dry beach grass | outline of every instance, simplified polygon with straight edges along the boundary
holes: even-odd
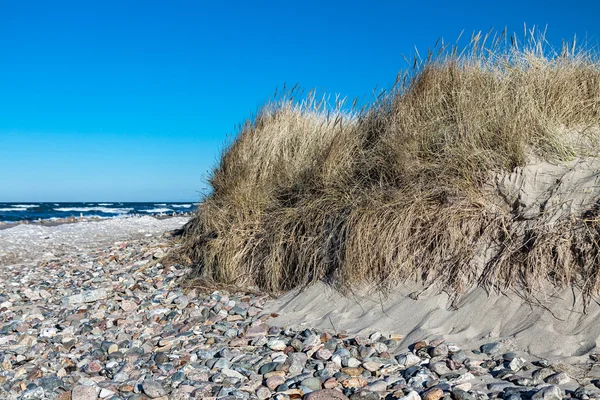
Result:
[[[503,198],[496,187],[503,178],[534,162],[556,164],[597,159],[600,135],[600,66],[596,55],[569,42],[556,52],[549,49],[543,36],[532,30],[524,41],[505,35],[474,35],[466,48],[439,43],[426,57],[415,57],[413,68],[399,75],[396,85],[363,110],[349,109],[338,102],[333,106],[310,95],[296,101],[293,93],[263,107],[256,117],[244,124],[234,142],[226,149],[210,180],[212,192],[199,206],[192,220],[185,227],[184,244],[177,256],[196,266],[204,278],[228,284],[255,285],[272,293],[328,279],[345,289],[364,282],[378,282],[382,289],[407,279],[437,284],[455,295],[476,284],[491,288],[519,287],[531,292],[549,280],[559,286],[574,284],[590,295],[600,290],[600,212],[598,203],[558,219],[543,203],[534,217],[527,217],[512,199]],[[586,179],[597,179],[599,173],[592,171]]]

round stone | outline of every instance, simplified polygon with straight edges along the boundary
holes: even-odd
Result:
[[[146,379],[142,384],[142,389],[145,394],[152,399],[162,397],[167,394],[161,383],[153,380]]]
[[[98,392],[96,387],[92,386],[82,385],[78,385],[73,388],[71,392],[71,400],[93,400],[98,398]]]

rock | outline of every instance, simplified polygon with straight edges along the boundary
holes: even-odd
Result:
[[[41,400],[45,399],[45,396],[44,389],[40,387],[35,387],[28,389],[23,392],[20,397],[21,400]]]
[[[107,298],[107,291],[104,289],[97,289],[93,290],[85,291],[79,294],[67,297],[64,301],[68,304],[74,305],[84,303],[88,303],[93,302]]]
[[[268,331],[268,326],[266,325],[261,325],[263,324],[260,325],[252,326],[245,331],[245,337],[252,338],[253,338],[266,335]]]
[[[264,375],[275,370],[279,365],[282,365],[280,363],[272,362],[268,363],[267,363],[260,367],[259,372],[262,375]]]
[[[373,361],[367,361],[362,363],[362,367],[367,370],[371,372],[373,372],[377,371],[382,368],[380,367],[382,366],[381,363]]]
[[[142,384],[142,389],[145,394],[152,399],[160,398],[161,397],[166,396],[167,392],[163,387],[161,383],[153,380],[146,379]]]
[[[224,375],[228,377],[236,378],[240,380],[244,380],[246,378],[242,374],[234,370],[226,368],[223,368],[220,372]]]
[[[56,392],[57,389],[62,387],[64,386],[64,382],[60,378],[52,376],[48,376],[48,377],[41,378],[39,382],[39,386],[44,389],[45,392],[47,392],[51,393]]]
[[[452,392],[454,396],[455,400],[477,400],[475,397],[466,391],[456,387],[454,388],[453,388]]]
[[[421,400],[421,396],[415,391],[410,391],[408,394],[402,397],[399,397],[399,400]]]
[[[90,386],[78,385],[73,388],[71,392],[71,400],[94,400],[98,398],[98,391],[96,387]]]
[[[259,400],[265,400],[270,398],[271,396],[271,391],[266,387],[262,386],[257,389],[256,394]]]
[[[429,365],[429,369],[433,372],[440,376],[448,374],[452,372],[445,362],[441,361]]]
[[[342,368],[342,372],[350,376],[359,376],[363,373],[364,369],[359,367],[344,367],[346,368]]]
[[[351,378],[343,380],[342,385],[347,388],[359,388],[365,386],[366,386],[367,383],[365,379],[361,377],[351,377]]]
[[[138,306],[134,301],[128,300],[122,300],[120,305],[123,310],[127,312],[131,312],[136,310],[138,307]]]
[[[315,358],[320,360],[325,361],[329,360],[332,356],[332,352],[329,350],[324,348],[320,348],[322,349],[317,350],[315,354]]]
[[[339,391],[334,389],[322,389],[324,390],[315,391],[308,394],[304,396],[304,400],[349,400],[348,397]]]
[[[313,391],[316,391],[321,389],[321,382],[319,378],[316,378],[313,377],[302,380],[301,385],[310,389]]]
[[[518,371],[525,365],[526,361],[525,359],[519,357],[515,357],[509,362],[508,367],[511,371],[517,372]]]
[[[361,364],[361,362],[357,359],[353,357],[346,357],[342,359],[342,365],[345,367],[352,367],[350,368],[359,367]]]
[[[380,400],[380,395],[377,393],[367,390],[363,389],[359,391],[350,396],[350,400]]]
[[[287,346],[287,345],[284,340],[276,339],[272,339],[267,342],[267,347],[272,350],[277,351],[283,351]]]
[[[444,395],[443,391],[440,389],[435,387],[430,389],[429,389],[423,393],[422,398],[424,400],[437,400],[441,399]]]
[[[407,354],[403,354],[396,357],[398,363],[404,367],[408,367],[420,364],[421,362],[421,358],[412,353],[405,353]]]
[[[563,385],[570,382],[571,378],[564,372],[559,372],[549,376],[545,379],[545,382],[555,385]]]
[[[266,385],[270,390],[274,390],[280,385],[281,385],[285,382],[285,378],[281,376],[276,375],[274,376],[270,376],[270,377],[266,379]]]
[[[536,392],[532,397],[533,400],[562,400],[562,391],[559,386],[554,385],[550,385],[543,388]]]
[[[480,350],[484,353],[490,355],[492,355],[500,353],[502,349],[502,344],[498,342],[490,342],[492,343],[485,344],[481,346]]]
[[[444,343],[432,348],[430,351],[430,355],[433,357],[445,357],[448,355],[449,351],[448,346]]]
[[[103,369],[103,365],[98,361],[97,360],[89,363],[84,367],[84,371],[88,374],[96,374],[100,373]]]

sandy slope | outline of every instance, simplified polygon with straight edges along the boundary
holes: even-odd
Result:
[[[422,291],[423,287],[416,285],[403,285],[398,287],[386,298],[378,294],[355,293],[349,296],[344,296],[326,284],[317,284],[303,291],[291,292],[267,304],[266,311],[281,314],[271,323],[284,326],[289,324],[347,331],[351,333],[366,333],[378,330],[387,333],[399,333],[405,335],[405,346],[424,338],[445,338],[459,345],[475,346],[493,340],[504,340],[509,348],[527,352],[533,355],[572,363],[586,361],[590,353],[597,352],[596,346],[600,338],[600,306],[593,301],[586,313],[582,313],[582,303],[577,291],[564,290],[538,297],[538,306],[523,299],[514,293],[488,293],[480,288],[473,289],[462,297],[454,310],[447,295],[431,288],[421,293],[415,301],[414,294]]]

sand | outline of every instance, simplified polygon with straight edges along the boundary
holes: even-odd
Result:
[[[294,325],[346,331],[353,334],[375,332],[402,334],[405,338],[403,343],[406,347],[418,340],[443,338],[458,345],[472,348],[491,341],[503,341],[507,349],[526,352],[534,356],[563,361],[570,364],[585,362],[591,353],[597,352],[597,344],[600,337],[600,306],[593,301],[584,315],[580,294],[576,290],[566,289],[552,292],[550,287],[545,295],[537,296],[538,305],[524,299],[515,293],[487,293],[483,288],[474,288],[464,295],[456,304],[452,304],[449,295],[433,288],[424,288],[418,284],[397,286],[387,297],[378,292],[363,291],[344,296],[323,282],[303,290],[293,291],[267,303],[266,312],[281,314],[270,323],[280,326]]]

